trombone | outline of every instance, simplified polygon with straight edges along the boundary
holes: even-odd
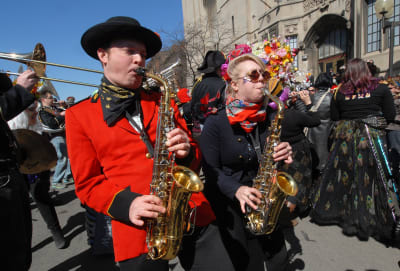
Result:
[[[10,60],[22,63],[27,65],[27,66],[32,68],[40,79],[80,85],[99,88],[98,85],[81,82],[72,81],[54,78],[50,78],[45,76],[46,65],[48,65],[66,68],[97,73],[104,73],[101,71],[90,69],[60,64],[48,62],[46,60],[46,55],[44,47],[41,43],[37,43],[32,53],[23,54],[7,53],[0,52],[0,59]],[[1,72],[6,73],[12,75],[20,75],[20,73],[8,72]]]

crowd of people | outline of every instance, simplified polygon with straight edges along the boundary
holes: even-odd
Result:
[[[293,90],[285,79],[272,73],[267,60],[247,45],[236,45],[235,49],[225,55],[219,51],[208,51],[198,71],[203,74],[191,90],[178,90],[178,100],[170,100],[166,111],[160,100],[166,89],[144,89],[141,70],[149,59],[160,51],[162,43],[158,34],[144,27],[134,18],[119,16],[93,26],[82,35],[81,44],[85,52],[101,63],[104,73],[99,89],[89,97],[74,105],[74,97],[55,103],[51,90],[35,89],[38,79],[34,71],[28,70],[21,74],[13,85],[7,76],[0,74],[0,135],[1,139],[0,166],[1,235],[0,244],[7,256],[2,264],[8,270],[28,270],[31,262],[30,246],[32,231],[28,190],[32,194],[58,248],[67,248],[52,200],[49,195],[49,188],[62,189],[74,183],[77,197],[87,209],[110,218],[112,227],[113,253],[120,270],[168,270],[168,259],[150,259],[147,253],[158,254],[158,246],[167,247],[172,240],[167,239],[155,244],[148,241],[167,234],[159,231],[170,224],[180,229],[189,225],[175,225],[177,217],[170,217],[170,205],[166,205],[164,189],[176,189],[174,185],[161,183],[153,177],[169,180],[174,164],[187,167],[203,177],[204,191],[192,193],[187,212],[195,212],[195,218],[185,223],[195,224],[190,235],[180,236],[181,250],[176,253],[182,267],[189,270],[285,270],[288,258],[283,228],[296,226],[300,219],[309,216],[313,222],[321,225],[336,224],[343,228],[343,233],[364,240],[372,237],[388,245],[397,246],[400,242],[399,175],[399,87],[395,77],[386,82],[374,76],[373,66],[360,59],[350,59],[341,74],[320,73],[310,89]],[[268,201],[267,194],[252,185],[260,170],[275,170],[288,173],[296,183],[297,194],[288,196],[272,233],[256,235],[249,231],[245,216],[252,210],[258,211],[262,202]],[[51,178],[51,167],[29,174],[23,174],[18,170],[25,158],[11,129],[31,129],[43,135],[54,148],[54,172]],[[277,97],[284,107],[269,99],[266,91]],[[171,159],[154,162],[165,154],[167,149]],[[272,133],[280,135],[279,141],[272,143]],[[161,122],[162,117],[172,120],[173,124]],[[272,165],[263,163],[268,155]],[[271,183],[277,182],[275,178],[264,181]],[[270,148],[272,153],[263,153]]]

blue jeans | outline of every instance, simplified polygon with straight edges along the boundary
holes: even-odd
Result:
[[[69,160],[68,157],[66,143],[65,138],[62,136],[57,136],[53,138],[50,141],[53,145],[56,151],[58,160],[55,169],[52,181],[52,184],[55,184],[60,183],[67,180],[72,177]]]

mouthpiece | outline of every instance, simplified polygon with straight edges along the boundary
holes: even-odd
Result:
[[[141,67],[137,68],[135,71],[138,75],[143,76],[145,76],[145,72],[146,72],[145,68]]]

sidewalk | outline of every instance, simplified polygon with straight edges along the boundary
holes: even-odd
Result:
[[[104,270],[111,271],[120,269],[115,266],[114,260],[112,255],[97,256],[93,256],[90,251],[90,247],[87,243],[87,236],[85,226],[85,210],[81,207],[80,203],[75,194],[74,185],[69,185],[68,187],[59,191],[55,198],[57,203],[56,210],[62,228],[65,236],[70,245],[65,249],[57,249],[54,244],[50,232],[47,228],[34,202],[31,203],[33,227],[32,249],[33,255],[32,263],[30,271],[43,271],[47,270],[56,271],[76,270],[83,271],[89,271],[94,270],[99,271]]]
[[[400,252],[399,248],[387,247],[370,238],[368,242],[360,241],[355,237],[348,237],[343,235],[340,228],[336,226],[327,226],[321,227],[309,222],[307,217],[295,227],[285,231],[288,251],[290,256],[290,261],[287,271],[301,270],[314,271],[346,271],[372,270],[381,271],[400,271]],[[85,212],[75,194],[73,184],[65,189],[60,190],[56,198],[59,203],[56,210],[66,238],[70,243],[68,248],[61,250],[56,248],[52,239],[51,235],[34,203],[32,203],[33,231],[33,239],[32,243],[33,257],[31,271],[67,271],[71,270],[88,271],[116,271],[120,270],[115,265],[113,256],[109,255],[97,256],[92,255],[87,240],[85,225]],[[172,271],[184,271],[175,259],[170,266]]]

